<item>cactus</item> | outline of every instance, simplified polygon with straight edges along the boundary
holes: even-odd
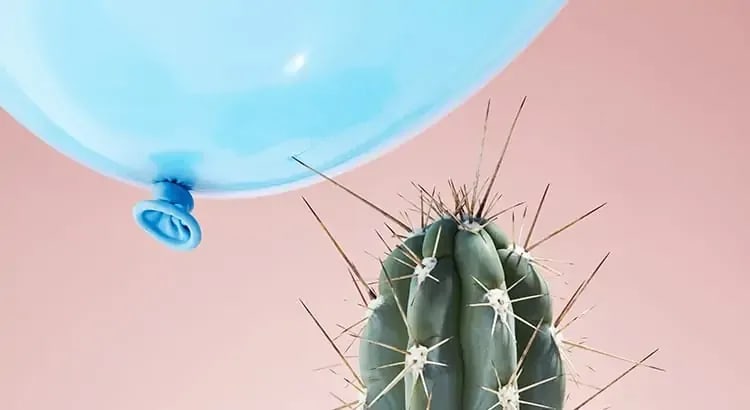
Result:
[[[632,363],[631,367],[616,380],[640,366],[664,370],[644,363],[656,350],[640,361],[630,360],[565,339],[561,332],[577,318],[564,322],[574,304],[606,261],[606,255],[555,317],[553,313],[553,300],[541,271],[558,272],[529,252],[602,208],[604,203],[533,244],[531,238],[549,187],[545,189],[530,227],[523,239],[523,228],[516,234],[516,210],[525,204],[519,203],[492,214],[497,199],[491,192],[522,108],[522,101],[492,176],[482,188],[479,183],[479,172],[471,188],[449,183],[453,203],[449,205],[437,195],[416,184],[420,197],[419,211],[422,222],[416,227],[411,227],[332,179],[297,161],[377,210],[407,232],[401,235],[388,226],[398,243],[392,247],[380,236],[388,248],[387,258],[378,260],[380,267],[377,293],[363,277],[306,199],[305,203],[349,265],[350,274],[366,307],[359,333],[347,327],[346,332],[359,340],[359,372],[348,362],[343,352],[304,303],[304,307],[327,338],[354,377],[349,383],[360,391],[360,400],[353,402],[342,401],[340,408],[383,410],[484,410],[563,409],[566,403],[568,379],[579,382],[567,351],[576,347]],[[497,224],[498,216],[511,214],[511,235],[506,234]],[[615,382],[599,390],[575,409],[583,407]]]

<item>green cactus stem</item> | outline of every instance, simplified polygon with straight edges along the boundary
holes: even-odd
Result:
[[[517,408],[522,404],[544,408],[561,408],[565,397],[565,379],[560,352],[551,334],[552,309],[545,282],[526,261],[505,249],[497,250],[491,237],[484,228],[474,228],[472,221],[458,222],[451,218],[442,218],[427,226],[424,233],[411,238],[389,255],[383,265],[380,280],[383,292],[364,328],[360,352],[360,373],[365,374],[366,400],[369,409],[397,410],[404,409],[426,409],[429,400],[432,409],[488,409],[501,404]],[[526,364],[520,369],[521,354],[527,350]],[[531,343],[531,336],[540,330],[536,343]],[[410,288],[398,284],[408,277]],[[417,238],[423,238],[421,249],[416,248]]]
[[[367,307],[360,331],[351,333],[359,342],[358,371],[345,359],[345,355],[314,317],[316,322],[354,377],[352,384],[359,392],[360,400],[342,404],[340,409],[399,410],[520,410],[565,408],[570,378],[577,384],[578,380],[568,352],[578,348],[632,363],[631,367],[614,381],[641,366],[664,370],[644,363],[655,351],[637,362],[566,340],[561,333],[577,318],[564,323],[575,303],[609,256],[605,256],[555,317],[548,283],[542,272],[559,273],[531,251],[601,209],[604,203],[533,243],[531,238],[549,190],[548,184],[524,239],[522,222],[520,232],[516,235],[515,209],[525,204],[519,203],[492,214],[497,201],[490,195],[522,108],[522,102],[494,171],[485,188],[480,188],[479,174],[471,187],[449,183],[453,203],[449,205],[419,185],[415,185],[420,195],[420,225],[413,228],[325,175],[319,174],[377,211],[404,230],[403,235],[391,230],[398,242],[381,261],[377,292],[370,287],[307,201],[307,205],[345,260]],[[497,224],[498,217],[508,212],[512,218],[510,235]],[[573,409],[579,409],[612,385],[613,381]]]

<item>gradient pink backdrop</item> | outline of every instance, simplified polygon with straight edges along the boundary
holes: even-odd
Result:
[[[537,201],[546,183],[553,184],[537,232],[546,233],[603,200],[610,203],[601,213],[539,249],[547,256],[576,261],[568,280],[578,283],[608,250],[614,253],[578,308],[598,307],[568,334],[589,337],[591,344],[635,359],[660,346],[652,363],[669,369],[665,374],[640,368],[591,405],[592,410],[610,405],[620,409],[750,409],[745,383],[748,369],[746,313],[748,309],[747,245],[750,232],[748,178],[750,70],[750,2],[723,0],[574,0],[532,47],[476,97],[406,146],[339,179],[391,210],[404,206],[396,192],[411,193],[409,179],[429,185],[442,183],[449,177],[471,181],[485,102],[493,97],[490,152],[497,153],[520,97],[530,96],[500,181],[506,204],[519,200]],[[363,252],[382,250],[372,229],[382,227],[379,216],[328,184],[267,198],[199,203],[196,211],[206,232],[203,245],[191,254],[174,253],[144,236],[131,220],[129,206],[147,194],[101,177],[53,152],[5,115],[0,115],[1,150],[0,275],[0,410],[153,410],[328,409],[337,405],[327,392],[345,393],[344,382],[311,369],[336,362],[336,358],[296,300],[302,296],[329,329],[359,316],[344,265],[299,198],[306,195],[361,268],[375,273],[377,263]],[[589,383],[602,385],[629,365],[582,352],[574,357]],[[555,278],[553,288],[565,297],[572,289]],[[590,391],[576,392],[572,405]]]

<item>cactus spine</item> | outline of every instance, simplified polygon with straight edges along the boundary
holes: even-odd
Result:
[[[522,102],[500,158],[485,190],[480,193],[478,177],[471,189],[465,186],[458,188],[451,182],[452,207],[419,185],[422,222],[415,230],[369,202],[365,201],[408,232],[404,235],[393,234],[400,240],[380,263],[377,295],[339,247],[353,275],[362,285],[357,289],[368,305],[360,334],[354,335],[359,341],[359,373],[355,375],[361,399],[338,407],[377,410],[484,410],[563,409],[566,401],[566,380],[574,375],[567,352],[571,346],[583,347],[565,340],[560,332],[569,324],[562,323],[577,299],[606,260],[606,255],[555,318],[547,283],[539,271],[549,267],[531,256],[531,250],[599,209],[601,205],[536,243],[530,243],[531,235],[549,187],[545,190],[526,238],[515,238],[515,205],[490,216],[495,201],[490,199],[490,193],[522,107]],[[513,234],[509,237],[496,223],[497,216],[509,211],[513,217]],[[626,375],[656,352],[636,362],[593,349],[589,350],[633,363]],[[310,205],[305,201],[332,241],[336,241]],[[319,174],[360,199],[365,200],[326,176]],[[345,355],[333,344],[342,359]]]

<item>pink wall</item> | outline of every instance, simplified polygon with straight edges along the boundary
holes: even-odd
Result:
[[[554,278],[553,289],[565,297],[608,250],[613,255],[578,307],[598,307],[569,333],[571,337],[588,336],[591,344],[636,359],[655,347],[662,347],[652,363],[668,368],[667,374],[639,369],[590,406],[626,409],[750,409],[744,384],[749,363],[743,313],[748,311],[747,245],[750,202],[747,185],[750,124],[747,106],[750,95],[750,4],[746,1],[575,0],[537,42],[476,98],[400,150],[343,176],[341,180],[391,210],[404,206],[396,192],[410,192],[409,179],[432,185],[450,178],[471,179],[486,98],[494,98],[491,151],[496,153],[521,96],[530,96],[500,182],[508,202],[538,199],[547,181],[553,185],[537,231],[544,234],[601,201],[610,202],[604,211],[539,249],[546,256],[578,262],[568,275],[571,287]],[[380,217],[327,183],[275,197],[229,202],[201,202],[197,211],[206,233],[202,247],[190,254],[174,253],[143,236],[131,220],[129,205],[146,194],[106,179],[57,155],[4,115],[0,115],[2,137],[0,191],[4,193],[0,223],[5,234],[0,238],[0,410],[166,410],[335,408],[328,391],[344,392],[344,382],[310,370],[337,361],[295,299],[303,297],[329,328],[359,316],[342,262],[301,202],[300,195],[308,197],[362,269],[375,273],[376,263],[363,252],[382,250],[372,230],[381,227]],[[575,354],[579,369],[591,384],[602,385],[629,365],[585,353]],[[589,391],[575,392],[576,403]],[[269,213],[284,214],[283,220],[268,217]]]

